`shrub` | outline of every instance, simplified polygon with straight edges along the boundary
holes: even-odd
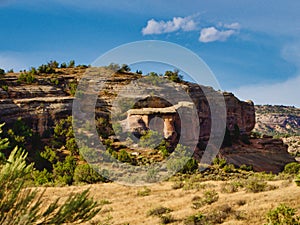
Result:
[[[42,185],[46,184],[51,183],[53,182],[52,175],[52,174],[45,169],[41,171],[35,170],[33,171],[32,176],[33,179],[35,184],[39,186]]]
[[[5,70],[0,68],[0,78],[4,76],[5,74]]]
[[[197,224],[202,225],[207,224],[207,221],[206,216],[201,213],[200,213],[190,216],[184,220],[184,224],[187,225],[199,225]]]
[[[228,164],[223,167],[223,171],[226,173],[231,173],[235,172],[235,166],[232,164]]]
[[[140,139],[139,145],[143,147],[151,148],[153,149],[159,146],[159,145],[163,140],[163,136],[159,132],[150,130],[146,132]]]
[[[300,163],[296,162],[291,162],[293,163],[290,163],[286,165],[285,165],[284,169],[284,173],[296,175],[297,174],[300,172]]]
[[[300,174],[296,177],[295,182],[298,187],[299,185],[300,187]]]
[[[225,182],[227,183],[222,183],[221,186],[221,192],[224,193],[233,193],[238,191],[238,187],[239,187],[236,182],[229,182],[231,183]]]
[[[131,70],[131,68],[126,64],[122,64],[121,68],[117,71],[120,72],[130,72]]]
[[[180,189],[184,187],[184,183],[179,181],[180,182],[174,182],[176,183],[172,184],[172,187],[171,185],[172,189],[176,189],[174,190],[179,189]]]
[[[53,164],[58,163],[56,162],[60,159],[59,158],[54,150],[47,146],[45,146],[45,150],[44,151],[40,153],[41,157],[47,160],[51,163]]]
[[[218,166],[219,168],[223,168],[227,163],[226,159],[222,158],[217,158],[219,157],[216,158],[213,160],[213,164]]]
[[[253,166],[251,165],[246,165],[244,164],[239,167],[240,170],[249,171],[253,171]]]
[[[67,156],[63,162],[58,162],[54,165],[53,166],[53,175],[57,183],[70,185],[73,183],[73,179],[74,173],[76,167],[76,163],[75,159],[71,156]]]
[[[64,61],[62,64],[61,62],[60,68],[67,68],[67,65]]]
[[[35,81],[35,78],[33,74],[28,72],[26,73],[21,73],[18,78],[18,82],[22,83],[31,84]]]
[[[198,162],[194,159],[189,156],[189,151],[187,147],[180,144],[178,144],[175,149],[172,156],[170,158],[167,162],[167,169],[172,172],[190,173],[193,172],[198,169]]]
[[[170,147],[170,143],[165,140],[163,140],[159,145],[157,148],[157,150],[161,153],[164,158],[169,156],[170,154],[170,150],[169,152]]]
[[[205,191],[202,198],[194,198],[192,202],[193,206],[193,208],[197,209],[207,204],[209,205],[217,201],[218,201],[219,197],[218,193],[214,190],[208,190],[206,191]]]
[[[67,200],[59,202],[59,198],[49,204],[45,203],[42,199],[43,193],[40,193],[36,190],[23,188],[26,180],[33,168],[33,164],[27,165],[26,160],[27,155],[24,151],[17,148],[14,148],[7,160],[0,162],[0,224],[6,224],[10,225],[17,224],[51,224],[82,223],[91,220],[100,210],[98,203],[88,197],[88,190],[86,190],[81,193],[68,195]],[[0,138],[0,150],[7,148],[9,143],[7,139]],[[1,126],[0,127],[0,135],[2,131]]]
[[[183,78],[183,76],[179,74],[179,70],[176,70],[172,71],[166,71],[164,75],[164,77],[165,77],[171,81],[179,83],[182,82]]]
[[[2,85],[1,87],[4,91],[8,91],[8,85]]]
[[[49,74],[55,73],[55,67],[51,67],[53,66],[49,63],[47,65],[43,64],[40,66],[39,66],[37,70],[40,75],[42,73]]]
[[[168,224],[174,222],[175,220],[171,214],[167,214],[165,215],[161,215],[160,218],[162,224]]]
[[[267,214],[267,224],[265,225],[299,225],[300,223],[300,218],[295,216],[295,214],[296,210],[284,204],[280,204],[279,206],[274,209],[270,210]]]
[[[66,148],[70,151],[72,155],[78,155],[79,151],[76,141],[76,139],[74,138],[69,138],[68,140],[67,138],[66,144]]]
[[[151,189],[147,187],[143,187],[143,188],[137,191],[137,196],[149,196],[151,192]]]
[[[106,65],[106,68],[111,70],[116,71],[120,70],[120,68],[121,68],[119,64],[114,63],[110,63],[107,67]]]
[[[102,181],[102,182],[106,180],[98,173],[88,164],[82,164],[77,166],[76,167],[74,173],[74,181],[77,183],[86,183],[91,184],[96,183]]]
[[[260,192],[266,191],[268,186],[266,181],[259,180],[254,178],[247,180],[245,187],[247,192],[257,193]]]
[[[68,66],[66,67],[70,68],[74,68],[75,66],[75,62],[76,61],[72,60],[68,63]]]
[[[127,163],[131,163],[132,161],[131,157],[130,156],[127,152],[126,150],[122,149],[118,154],[118,160],[121,162]]]
[[[218,193],[214,190],[208,190],[204,192],[204,197],[203,195],[205,203],[209,204],[213,204],[211,203],[218,201],[219,197]]]
[[[71,95],[71,96],[75,96],[78,84],[76,83],[78,82],[71,82],[67,85],[69,86],[69,91]]]
[[[161,206],[160,206],[158,207],[157,207],[148,211],[147,215],[150,216],[160,216],[164,214],[172,212],[173,211],[169,208]]]

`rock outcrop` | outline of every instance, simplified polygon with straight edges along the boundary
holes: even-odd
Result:
[[[46,132],[51,131],[58,120],[66,117],[72,114],[72,108],[73,98],[70,94],[71,84],[77,83],[79,79],[83,76],[84,70],[71,69],[69,75],[67,69],[60,71],[53,77],[39,77],[35,83],[30,85],[17,83],[17,73],[6,77],[4,83],[9,87],[6,90],[0,86],[0,122],[6,122],[9,126],[20,117],[37,132],[42,135]],[[190,139],[195,139],[193,131],[189,132],[190,127],[185,127],[178,118],[178,111],[183,107],[195,107],[198,114],[200,128],[199,141],[206,143],[209,139],[211,130],[211,114],[208,102],[204,94],[203,89],[207,92],[216,92],[212,88],[200,86],[192,83],[185,82],[175,85],[176,88],[181,88],[190,96],[191,102],[180,102],[181,98],[174,105],[166,101],[148,98],[140,100],[135,106],[135,108],[128,111],[128,120],[131,130],[138,129],[155,129],[160,130],[164,137],[172,140],[176,138],[178,134],[187,136],[191,134]],[[247,145],[238,145],[231,148],[224,148],[223,155],[231,162],[238,165],[243,164],[253,164],[255,169],[267,171],[278,172],[284,164],[293,161],[286,151],[286,147],[282,142],[270,140],[261,140],[261,143],[251,140],[251,143]],[[253,102],[249,101],[244,102],[237,99],[232,93],[223,93],[225,101],[227,114],[226,123],[228,131],[233,135],[237,132],[241,135],[249,136],[255,125],[255,111]],[[118,95],[127,85],[140,78],[141,75],[130,73],[119,73],[106,79],[105,84],[100,92],[96,106],[96,117],[105,115],[109,119],[110,112]],[[146,88],[150,89],[155,88],[150,83]]]
[[[296,107],[263,105],[264,106],[255,106],[256,110],[256,119],[257,123],[256,123],[254,131],[265,134],[272,135],[279,135],[283,136],[288,135],[300,135],[300,109],[294,108]]]

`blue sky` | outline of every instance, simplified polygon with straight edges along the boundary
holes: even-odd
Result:
[[[277,0],[243,0],[212,0],[208,1],[180,0],[133,0],[129,2],[118,0],[85,1],[73,0],[29,0],[25,1],[13,0],[0,0],[0,68],[19,70],[37,66],[50,60],[67,61],[74,59],[79,64],[90,64],[100,55],[120,45],[135,41],[146,40],[160,40],[172,42],[190,49],[203,59],[214,73],[223,90],[234,92],[241,99],[251,99],[258,104],[280,104],[300,106],[300,75],[299,71],[300,63],[300,1],[294,0],[281,1]]]

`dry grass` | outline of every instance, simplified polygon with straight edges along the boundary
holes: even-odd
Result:
[[[156,184],[148,187],[151,191],[149,195],[145,196],[138,196],[137,192],[142,187],[128,187],[113,183],[66,187],[54,188],[47,188],[45,195],[45,199],[53,199],[57,197],[63,198],[67,193],[80,191],[89,188],[92,196],[100,201],[104,199],[111,204],[104,204],[100,213],[95,219],[96,223],[92,224],[131,224],[147,224],[151,225],[156,224],[161,224],[160,218],[147,215],[150,209],[161,207],[166,207],[173,211],[169,213],[176,220],[171,224],[184,224],[184,220],[189,216],[193,215],[200,212],[207,215],[217,211],[222,205],[226,204],[232,209],[232,213],[226,218],[223,224],[235,224],[233,225],[244,224],[259,225],[264,224],[267,211],[275,207],[280,203],[284,203],[296,209],[300,212],[300,188],[293,183],[288,184],[287,181],[273,181],[268,183],[280,187],[276,189],[257,193],[248,193],[243,190],[239,190],[234,193],[222,193],[221,190],[224,182],[220,181],[210,181],[202,183],[212,187],[219,195],[219,199],[210,205],[206,205],[197,209],[192,209],[192,201],[195,196],[202,196],[206,189],[194,189],[188,190],[172,188],[173,182],[165,182]],[[238,218],[241,214],[243,218]]]

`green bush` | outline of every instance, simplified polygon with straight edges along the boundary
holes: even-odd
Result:
[[[291,162],[293,163],[290,163],[286,165],[285,164],[284,170],[283,172],[288,174],[292,174],[295,175],[299,173],[300,173],[300,163],[296,162]]]
[[[161,206],[154,208],[148,211],[147,214],[149,216],[160,216],[164,214],[172,212],[172,209],[162,206]]]
[[[153,149],[159,146],[159,145],[163,140],[163,136],[159,132],[150,130],[146,132],[140,139],[139,145],[143,147],[151,148]]]
[[[172,154],[173,154],[167,162],[167,169],[172,172],[191,173],[198,169],[198,162],[188,154],[189,151],[187,147],[180,144],[178,144]]]
[[[224,182],[226,183],[222,183],[221,188],[221,192],[224,193],[233,193],[238,191],[239,186],[237,182]]]
[[[280,204],[279,206],[274,209],[270,210],[267,214],[267,224],[264,225],[299,225],[300,223],[300,218],[295,216],[296,209],[295,211],[295,209],[285,205],[286,204]]]
[[[296,176],[295,181],[296,185],[299,186],[300,186],[300,174]]]
[[[68,63],[68,66],[66,67],[70,68],[74,68],[75,66],[75,62],[76,61],[72,60]]]
[[[60,68],[67,68],[67,65],[64,61],[62,64],[61,62]]]
[[[39,66],[37,70],[40,75],[42,73],[49,74],[55,73],[55,68],[54,68],[50,65],[49,64],[47,65],[41,64],[43,65]]]
[[[179,74],[179,70],[175,69],[174,71],[166,71],[164,75],[164,77],[165,77],[171,81],[179,83],[183,81],[183,76]]]
[[[63,184],[71,185],[73,183],[73,179],[74,173],[76,166],[76,162],[73,156],[67,156],[63,162],[60,162],[60,161],[53,165],[53,175],[56,183]]]
[[[207,221],[206,216],[201,213],[197,213],[197,214],[190,216],[184,220],[184,224],[187,225],[203,225],[207,224]]]
[[[45,150],[44,151],[40,153],[41,157],[49,161],[50,163],[54,164],[58,162],[59,158],[54,150],[47,146],[45,146]]]
[[[118,160],[121,162],[127,163],[131,163],[132,161],[131,157],[130,156],[127,152],[126,150],[122,149],[118,154]]]
[[[232,173],[236,171],[235,166],[232,164],[228,164],[226,165],[222,168],[225,173]]]
[[[161,224],[166,224],[173,223],[175,221],[174,217],[170,214],[164,214],[166,215],[162,215],[160,216]]]
[[[207,204],[209,205],[219,200],[219,194],[214,190],[208,190],[206,191],[205,191],[202,198],[198,197],[193,199],[192,204],[194,209],[197,209]]]
[[[245,171],[253,171],[253,166],[251,165],[246,165],[244,164],[240,166],[239,169]]]
[[[35,185],[39,186],[42,185],[46,184],[53,183],[53,179],[52,174],[45,169],[41,170],[43,171],[35,170],[32,172],[32,177],[34,181]]]
[[[252,179],[247,180],[245,186],[247,192],[257,193],[260,192],[266,191],[268,187],[267,183],[268,182],[264,181],[254,178],[250,178]]]
[[[66,142],[66,148],[70,151],[72,155],[78,155],[79,151],[76,141],[76,139],[74,138],[68,138]]]
[[[71,96],[75,96],[78,84],[76,83],[78,82],[71,82],[67,85],[69,86],[69,91],[71,95]]]
[[[7,137],[9,138],[9,142],[10,142],[12,146],[18,146],[21,148],[25,148],[27,143],[32,143],[34,134],[31,128],[20,118],[18,118],[16,122],[15,120],[11,130],[10,128],[7,132]]]
[[[22,83],[31,84],[35,81],[35,78],[34,74],[33,74],[29,72],[25,73],[21,73],[18,78],[18,82]]]
[[[7,92],[8,90],[8,85],[2,85],[1,88],[5,91]]]
[[[216,158],[213,160],[213,164],[218,166],[219,168],[223,168],[227,163],[226,159],[222,158],[217,158],[219,157]]]
[[[4,77],[5,73],[6,74],[4,69],[1,69],[0,67],[0,78]]]
[[[88,190],[82,192],[77,194],[72,194],[68,196],[67,200],[61,201],[57,199],[50,204],[43,201],[43,192],[40,193],[36,190],[28,188],[24,188],[24,184],[26,179],[33,169],[33,164],[27,165],[26,160],[27,155],[25,151],[21,150],[16,147],[11,153],[7,160],[1,160],[0,165],[0,224],[12,225],[17,224],[31,225],[32,224],[66,224],[83,223],[89,221],[100,211],[99,204],[88,196]],[[0,138],[0,150],[6,149],[9,144],[8,139],[4,139]],[[0,124],[0,135],[2,132]]]
[[[91,184],[99,182],[104,182],[105,180],[102,176],[95,171],[89,164],[82,164],[77,166],[76,167],[74,173],[74,181],[77,183],[86,183]]]
[[[151,192],[151,189],[147,187],[143,187],[143,188],[138,190],[137,192],[137,196],[149,196]]]
[[[122,73],[123,72],[130,72],[131,70],[131,68],[126,64],[122,64],[121,68],[117,71],[120,72]]]

